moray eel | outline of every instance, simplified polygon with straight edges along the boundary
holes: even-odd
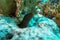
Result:
[[[21,28],[23,28],[27,27],[28,24],[30,20],[34,15],[34,13],[29,13],[25,15],[21,23],[20,23],[17,25]]]

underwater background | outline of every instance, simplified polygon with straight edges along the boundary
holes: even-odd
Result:
[[[0,40],[60,40],[60,14],[59,13],[60,13],[60,11],[59,11],[59,6],[60,4],[59,5],[57,5],[59,1],[60,2],[60,0],[22,0],[20,1],[21,2],[21,7],[19,6],[19,8],[17,9],[18,10],[18,13],[15,16],[14,11],[16,11],[15,7],[14,6],[12,7],[11,4],[9,2],[11,2],[11,0],[10,1],[4,1],[2,0],[0,1],[0,3],[2,3],[0,6]],[[6,3],[7,5],[4,6],[4,5],[1,5]],[[4,11],[1,11],[1,6]],[[57,5],[57,8],[55,9],[55,6]],[[20,2],[16,3],[17,5]],[[12,10],[13,7],[15,10]],[[9,6],[8,6],[8,3],[9,3]],[[10,6],[11,6],[11,9],[10,9]],[[52,7],[54,5],[54,7]],[[45,8],[47,9],[45,10]],[[11,12],[10,10],[12,10]],[[1,14],[3,14],[2,16]],[[14,1],[12,3],[14,2],[15,3]],[[51,1],[51,4],[50,4]],[[46,3],[48,3],[46,4]],[[46,5],[48,5],[46,6]],[[40,7],[40,6],[42,6]],[[49,10],[51,10],[49,11]],[[42,12],[42,11],[44,11]],[[47,13],[49,13],[47,14]],[[51,13],[53,13],[51,14]],[[56,13],[58,13],[56,14]],[[3,3],[2,2],[3,2]],[[14,5],[15,5],[15,4]],[[18,5],[17,6],[18,6]],[[3,7],[2,6],[3,6]],[[8,7],[8,8],[7,8]],[[55,9],[55,10],[54,10]],[[5,15],[6,14],[6,15]],[[14,17],[13,17],[14,16]]]

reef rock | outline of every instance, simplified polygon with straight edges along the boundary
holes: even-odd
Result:
[[[18,28],[18,27],[14,21],[12,21],[14,20],[8,17],[0,17],[0,39],[2,40],[6,40],[4,39],[9,40],[9,39],[12,40],[60,40],[60,34],[59,29],[56,23],[52,20],[47,18],[42,15],[38,14],[35,14],[31,19],[28,24],[26,28],[20,29],[22,28]],[[8,35],[9,33],[10,35],[10,36]],[[11,38],[8,38],[9,36]],[[7,35],[8,37],[6,37]],[[12,35],[13,36],[11,36],[11,35]]]

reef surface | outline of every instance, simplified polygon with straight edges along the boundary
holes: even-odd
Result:
[[[27,27],[22,29],[23,28],[19,28],[13,20],[12,18],[8,17],[1,17],[0,15],[0,40],[60,40],[60,34],[59,29],[56,23],[52,20],[47,18],[42,15],[38,14],[35,14],[31,19],[29,22],[28,26]]]

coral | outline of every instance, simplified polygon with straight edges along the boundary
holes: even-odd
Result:
[[[6,40],[4,39],[9,40],[41,40],[39,39],[44,40],[60,40],[60,34],[59,29],[56,23],[52,20],[47,18],[42,15],[38,14],[36,14],[36,16],[35,14],[29,22],[27,27],[22,29],[23,28],[19,28],[13,20],[14,19],[12,19],[8,17],[0,17],[0,39],[2,40]],[[8,20],[7,21],[7,19],[8,19]]]

